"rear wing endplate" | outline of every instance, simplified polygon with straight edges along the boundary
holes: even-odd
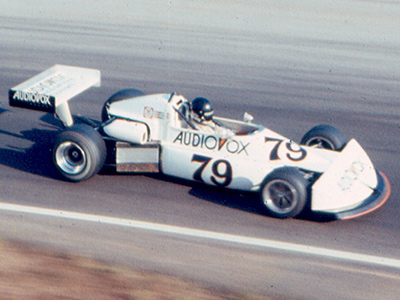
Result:
[[[73,124],[72,116],[69,109],[68,100],[93,86],[99,87],[101,83],[101,75],[99,70],[77,67],[61,65],[54,65],[54,66],[24,82],[14,87],[9,90],[9,105],[11,106],[24,108],[46,112],[56,113],[66,127]]]

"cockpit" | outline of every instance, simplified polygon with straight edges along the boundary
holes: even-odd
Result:
[[[252,133],[260,129],[260,126],[256,125],[252,123],[253,117],[246,112],[244,116],[244,121],[240,121],[218,117],[213,117],[212,121],[213,125],[208,122],[200,125],[199,123],[195,121],[192,115],[192,110],[191,103],[187,99],[182,96],[175,93],[172,93],[168,101],[176,113],[176,115],[173,119],[174,125],[176,127],[185,128],[189,128],[194,130],[205,131],[209,132],[209,130],[205,130],[205,126],[211,126],[219,133],[221,132],[225,134],[232,135],[247,135]]]

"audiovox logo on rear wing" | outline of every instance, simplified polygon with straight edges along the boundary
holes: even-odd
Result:
[[[43,94],[13,90],[9,90],[9,105],[12,106],[31,109],[46,112],[55,113],[55,97]]]
[[[9,90],[9,105],[12,106],[31,109],[45,112],[54,113],[61,119],[65,126],[71,126],[74,122],[69,108],[68,101],[85,90],[93,86],[99,87],[101,83],[101,75],[99,70],[86,68],[62,65],[54,65],[54,66],[18,85]]]

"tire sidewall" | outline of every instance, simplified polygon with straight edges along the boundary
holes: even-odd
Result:
[[[85,124],[77,124],[61,132],[58,136],[54,145],[53,152],[53,162],[56,168],[65,179],[76,182],[88,179],[99,172],[104,164],[106,156],[106,148],[104,140],[98,132],[91,127]],[[71,142],[76,144],[84,151],[86,158],[86,163],[82,171],[77,174],[70,174],[61,169],[61,168],[58,164],[56,156],[57,150],[64,142]]]
[[[288,167],[284,167],[275,170],[266,177],[263,182],[261,188],[259,197],[263,212],[270,216],[283,219],[286,218],[293,218],[298,216],[304,212],[308,206],[306,205],[309,201],[308,182],[304,177],[304,175],[296,168]],[[289,211],[283,212],[278,212],[267,207],[265,203],[264,194],[264,189],[269,185],[267,184],[276,180],[289,183],[292,187],[296,190],[297,200],[295,204]]]

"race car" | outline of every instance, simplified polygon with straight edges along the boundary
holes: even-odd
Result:
[[[211,103],[206,98],[197,98],[191,102],[178,93],[163,93],[146,95],[137,89],[128,89],[117,92],[105,101],[101,114],[101,121],[73,116],[70,111],[68,101],[91,86],[100,86],[100,70],[61,65],[56,65],[9,90],[9,105],[52,113],[62,122],[63,127],[54,143],[52,155],[55,167],[66,180],[73,181],[87,180],[97,173],[106,165],[115,166],[117,172],[142,173],[158,173],[228,189],[258,193],[262,208],[271,216],[279,218],[297,217],[306,212],[318,212],[330,215],[337,219],[347,219],[365,214],[383,205],[390,196],[390,184],[385,175],[375,169],[367,154],[355,139],[348,141],[338,129],[329,125],[319,125],[308,131],[298,143],[262,126],[253,123],[253,117],[246,112],[242,121],[214,116]]]

